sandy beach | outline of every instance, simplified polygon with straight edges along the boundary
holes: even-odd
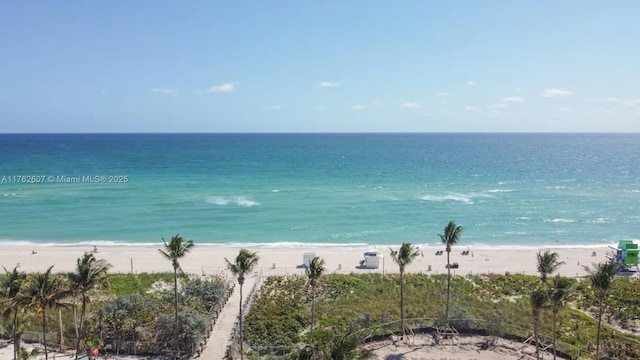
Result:
[[[258,270],[264,275],[275,275],[303,273],[302,265],[304,253],[312,253],[325,259],[327,273],[354,273],[373,272],[398,273],[398,266],[390,259],[388,247],[377,247],[384,257],[379,269],[358,269],[358,264],[366,247],[283,247],[251,246],[247,248],[258,253],[260,258]],[[511,249],[476,249],[472,247],[460,246],[454,248],[451,253],[451,263],[457,262],[460,268],[452,269],[452,274],[461,275],[483,273],[520,273],[536,275],[536,253],[547,248]],[[43,271],[54,264],[54,272],[66,272],[74,270],[76,260],[85,252],[92,252],[93,246],[24,246],[4,246],[0,252],[0,265],[10,270],[18,264],[22,271],[31,272]],[[171,263],[163,258],[158,251],[159,246],[100,246],[95,257],[107,260],[112,266],[111,272],[121,273],[162,272],[172,272]],[[225,258],[232,259],[237,255],[240,247],[201,245],[197,244],[181,262],[182,269],[188,273],[203,274],[217,274],[226,272]],[[611,248],[576,247],[574,248],[551,248],[565,264],[559,268],[559,273],[564,276],[582,276],[586,274],[582,266],[604,261]],[[444,249],[442,247],[421,247],[422,254],[407,268],[407,272],[433,274],[446,273],[446,253],[437,256],[435,251]],[[468,255],[462,255],[462,251],[469,249]]]

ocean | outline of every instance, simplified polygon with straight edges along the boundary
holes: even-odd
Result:
[[[439,244],[439,235],[450,219],[464,227],[461,245],[482,247],[601,246],[640,237],[640,134],[0,134],[0,244],[156,244],[177,234],[201,244],[265,245],[280,246],[389,245],[404,242],[427,245]]]

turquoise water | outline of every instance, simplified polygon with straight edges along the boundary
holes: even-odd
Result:
[[[395,244],[404,241],[422,244],[437,244],[437,235],[451,219],[464,226],[464,244],[495,246],[600,245],[640,237],[640,135],[602,134],[118,134],[34,135],[0,134],[0,243],[157,243],[178,233],[199,243],[225,244],[250,243],[283,245],[293,243],[334,244]]]

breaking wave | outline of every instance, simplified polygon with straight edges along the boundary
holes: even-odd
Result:
[[[250,207],[259,206],[260,203],[247,197],[243,196],[232,197],[214,196],[210,196],[212,197],[207,197],[206,201],[207,203],[219,206],[235,205],[243,207]]]

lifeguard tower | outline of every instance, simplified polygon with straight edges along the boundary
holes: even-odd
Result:
[[[383,257],[378,250],[374,249],[370,249],[365,252],[362,256],[362,260],[360,262],[360,268],[367,269],[378,269],[383,262]]]
[[[638,270],[639,258],[640,248],[639,250],[640,240],[621,240],[618,245],[616,251],[616,255],[615,260],[621,267],[626,268],[630,268],[635,267],[636,270]]]

